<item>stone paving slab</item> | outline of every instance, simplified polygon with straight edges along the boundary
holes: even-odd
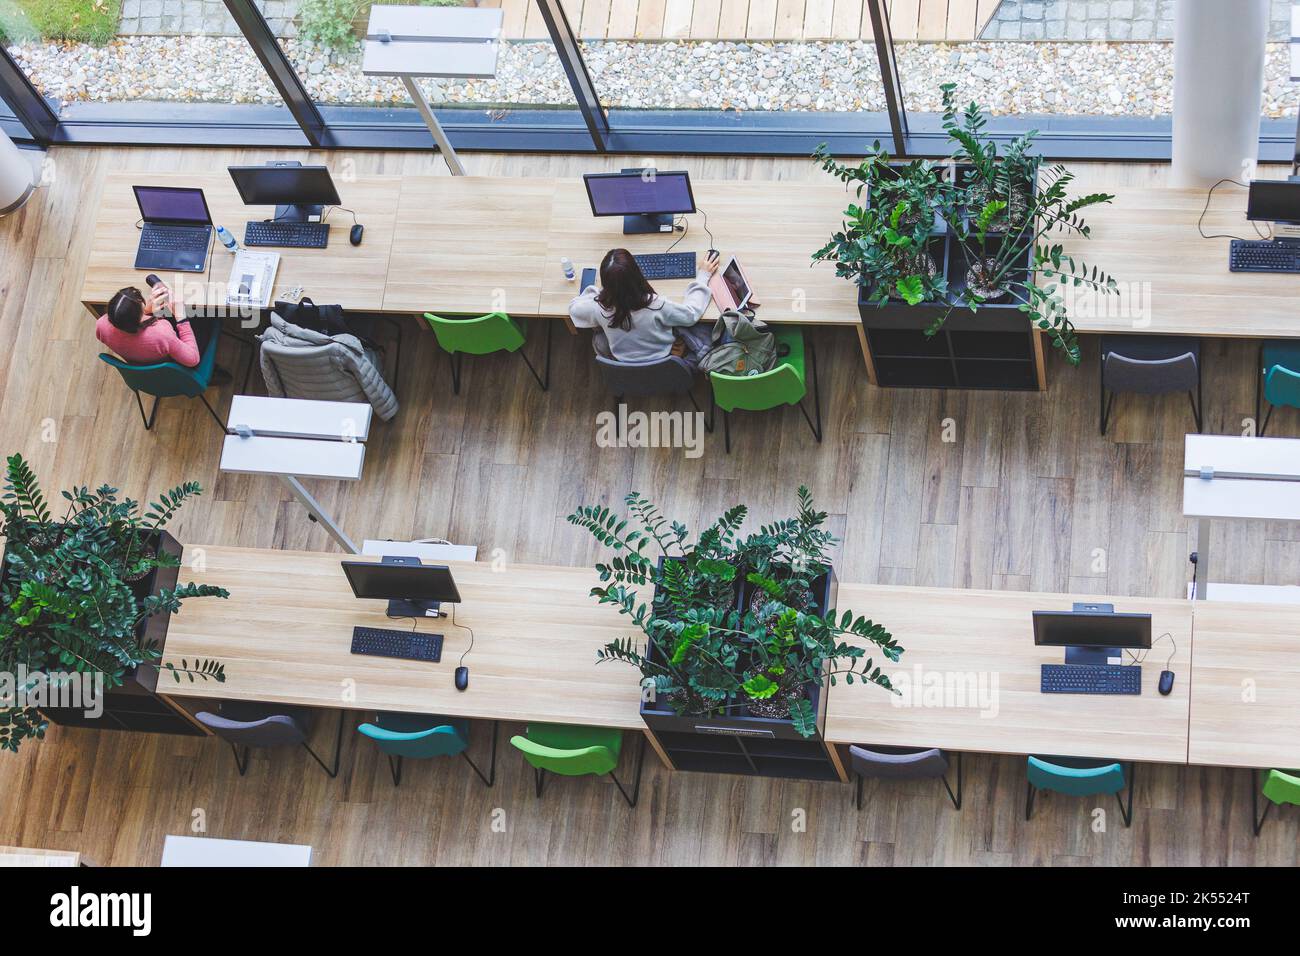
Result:
[[[120,35],[183,34],[200,33],[217,36],[237,36],[241,33],[221,0],[123,0],[121,18],[118,31]],[[263,0],[258,4],[274,35],[283,38],[295,36],[299,0]]]
[[[1174,0],[1003,0],[981,34],[981,39],[1033,41],[1038,40],[1084,40],[1107,41],[1151,40],[1172,41],[1174,33]],[[1271,0],[1269,40],[1282,42],[1289,38],[1291,0]]]

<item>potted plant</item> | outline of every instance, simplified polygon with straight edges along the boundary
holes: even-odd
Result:
[[[1067,288],[1085,288],[1103,296],[1116,291],[1115,279],[1065,254],[1059,236],[1070,231],[1086,237],[1089,231],[1079,211],[1115,198],[1101,192],[1071,198],[1068,188],[1074,176],[1059,164],[1045,168],[1031,151],[1038,131],[1019,136],[1002,151],[983,131],[987,121],[975,102],[958,115],[952,83],[943,85],[944,128],[953,146],[945,167],[952,173],[932,188],[929,199],[937,221],[930,231],[931,245],[942,232],[941,274],[925,281],[912,273],[897,279],[877,264],[894,260],[893,236],[853,204],[846,211],[846,227],[813,255],[814,261],[834,260],[839,274],[859,285],[859,309],[879,384],[925,387],[1039,388],[1037,335],[1042,332],[1072,365],[1079,364],[1079,347],[1062,292]],[[866,161],[855,168],[834,161],[821,146],[812,157],[837,178],[880,190],[887,199],[896,191],[877,169],[878,143]],[[893,281],[887,295],[879,286]]]
[[[590,592],[601,603],[614,604],[640,628],[645,640],[629,637],[610,642],[598,652],[598,662],[619,661],[637,667],[649,692],[641,707],[644,720],[672,753],[676,744],[695,754],[707,753],[707,746],[680,739],[693,734],[734,734],[776,741],[818,740],[825,707],[825,683],[866,683],[892,690],[889,679],[867,654],[870,648],[896,662],[903,651],[885,628],[850,611],[836,611],[834,575],[826,554],[837,541],[824,527],[827,514],[816,510],[807,488],[800,487],[798,514],[739,537],[748,512],[744,505],[731,508],[691,542],[686,525],[666,519],[650,501],[635,492],[625,499],[632,516],[627,519],[602,506],[582,506],[567,518],[616,552],[612,560],[595,566],[602,583]],[[784,746],[779,757],[751,743],[721,748],[726,753],[746,759],[752,773],[785,759],[812,759]],[[645,553],[652,546],[661,553],[653,558]]]
[[[135,500],[118,500],[116,489],[104,485],[93,492],[84,487],[62,492],[68,506],[60,519],[53,515],[30,466],[18,454],[7,459],[5,488],[0,507],[5,546],[0,574],[0,672],[27,675],[23,693],[41,683],[54,691],[82,675],[98,677],[107,688],[151,696],[161,669],[180,679],[225,681],[223,665],[209,660],[160,664],[168,619],[187,598],[229,595],[223,588],[193,583],[176,586],[180,546],[163,528],[187,499],[202,492],[197,483],[185,483],[164,494],[142,514]],[[43,737],[52,709],[27,706],[24,698],[0,701],[0,748],[16,751],[23,739]],[[127,724],[109,719],[97,726],[119,727]]]

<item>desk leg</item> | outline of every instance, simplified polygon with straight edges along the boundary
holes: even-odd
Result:
[[[865,331],[860,321],[856,326],[856,329],[863,358],[867,373],[868,378],[871,384],[878,385],[876,371]]]
[[[298,479],[291,475],[279,475],[282,480],[309,512],[346,551],[352,554],[361,554],[360,550],[306,490]]]
[[[827,741],[822,741],[826,750],[833,768],[837,774],[840,781],[845,783],[849,782],[849,776],[845,767],[842,754],[840,750],[840,745]]]
[[[570,316],[566,315],[564,321],[570,334],[576,336],[578,333],[578,329],[574,324]]]
[[[1198,600],[1207,600],[1210,575],[1210,566],[1209,555],[1210,545],[1211,519],[1206,517],[1198,518],[1197,539],[1196,584],[1194,598]]]
[[[452,174],[459,176],[465,175],[465,170],[418,83],[413,77],[406,75],[400,77],[412,101],[416,106],[434,138]]]
[[[676,769],[673,764],[653,732],[647,727],[643,732],[646,739],[658,756],[664,766],[671,771]]]

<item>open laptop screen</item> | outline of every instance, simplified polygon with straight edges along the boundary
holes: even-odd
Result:
[[[203,191],[197,188],[133,186],[142,217],[145,221],[205,225],[211,222]]]

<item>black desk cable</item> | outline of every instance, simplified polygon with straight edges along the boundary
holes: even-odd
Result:
[[[1205,234],[1203,227],[1203,221],[1208,211],[1214,191],[1221,185],[1225,183],[1231,183],[1243,188],[1249,188],[1247,184],[1231,178],[1223,178],[1210,187],[1207,193],[1205,204],[1198,219],[1197,226],[1200,236],[1205,239],[1228,238],[1243,241],[1250,241],[1242,237],[1229,234]],[[1271,241],[1273,237],[1261,231],[1258,225],[1252,220],[1252,226],[1256,232],[1259,240]]]
[[[1163,670],[1170,670],[1173,658],[1177,652],[1176,642],[1173,637],[1171,632],[1165,632],[1155,639],[1152,643],[1154,644],[1162,640],[1168,639],[1172,647],[1169,657]],[[1131,650],[1126,649],[1131,659],[1132,664],[1139,665],[1144,664],[1146,659],[1150,652],[1149,648],[1144,650],[1140,658]]]

